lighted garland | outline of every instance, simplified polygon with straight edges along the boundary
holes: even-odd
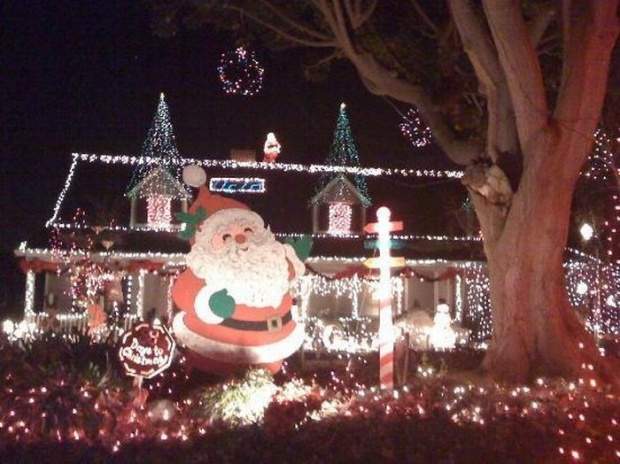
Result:
[[[241,46],[234,50],[226,52],[222,54],[218,68],[218,73],[223,89],[226,94],[252,96],[260,92],[263,80],[264,69],[257,60],[253,51],[249,50]]]
[[[416,108],[410,108],[399,125],[401,132],[414,147],[420,148],[426,146],[431,143],[432,134],[430,128],[422,121]]]

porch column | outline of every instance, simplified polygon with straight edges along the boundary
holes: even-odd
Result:
[[[35,314],[34,311],[35,289],[35,280],[36,276],[34,270],[28,270],[26,276],[25,298],[24,315],[26,319],[33,318]]]
[[[455,279],[455,318],[460,325],[463,321],[463,311],[462,288],[462,279],[460,274],[456,274]]]
[[[140,321],[144,319],[143,307],[144,305],[145,278],[146,270],[140,269],[138,277],[138,291],[136,301],[136,314]]]
[[[136,212],[137,206],[136,198],[134,195],[131,199],[130,204],[130,222],[129,227],[131,228],[135,227],[136,223],[136,218],[137,210]]]

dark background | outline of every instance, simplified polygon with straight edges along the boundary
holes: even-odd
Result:
[[[258,97],[227,96],[222,92],[216,70],[221,53],[234,47],[236,38],[202,28],[195,31],[181,30],[174,38],[162,39],[152,34],[148,8],[140,1],[12,0],[2,2],[0,14],[0,153],[1,157],[0,210],[0,309],[22,294],[23,277],[16,272],[12,251],[18,243],[40,228],[48,217],[66,176],[71,152],[138,154],[155,109],[159,92],[166,92],[181,155],[199,158],[227,158],[231,146],[261,149],[267,131],[274,131],[284,148],[279,160],[284,162],[319,163],[327,157],[340,101],[347,101],[353,132],[359,146],[361,163],[368,166],[451,167],[445,157],[432,148],[422,150],[411,148],[398,129],[401,117],[386,101],[367,92],[349,63],[343,62],[334,67],[326,81],[315,83],[304,80],[301,51],[271,52],[256,45],[258,58],[265,67],[264,89]]]

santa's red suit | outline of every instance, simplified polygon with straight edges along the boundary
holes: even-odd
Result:
[[[282,360],[294,353],[303,344],[304,327],[294,321],[291,313],[292,299],[289,292],[290,284],[305,271],[291,246],[278,243],[257,214],[249,210],[245,204],[209,192],[203,185],[195,202],[190,209],[190,213],[197,213],[200,207],[208,216],[197,230],[188,259],[188,267],[175,282],[172,293],[175,304],[181,310],[172,321],[175,338],[189,350],[190,362],[199,369],[219,373],[225,373],[253,366],[260,366],[275,372],[280,368]],[[251,268],[264,255],[265,267],[257,272],[246,270],[246,255]],[[235,268],[229,261],[240,260]]]

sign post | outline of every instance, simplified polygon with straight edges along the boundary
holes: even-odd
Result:
[[[378,233],[377,247],[379,251],[379,258],[368,258],[364,263],[368,268],[378,268],[380,273],[377,295],[379,302],[379,343],[380,387],[384,389],[393,389],[394,383],[394,334],[392,316],[391,285],[390,271],[391,267],[401,267],[405,265],[405,261],[403,257],[398,258],[390,256],[390,232],[403,230],[403,225],[402,221],[390,222],[391,211],[386,207],[380,207],[377,211],[377,222],[367,224],[363,230],[367,233]]]
[[[162,325],[151,325],[144,322],[135,326],[124,334],[120,344],[119,357],[126,374],[135,378],[134,384],[138,391],[138,402],[146,401],[146,397],[142,390],[143,379],[151,379],[169,367],[172,361],[175,345],[174,339]]]

